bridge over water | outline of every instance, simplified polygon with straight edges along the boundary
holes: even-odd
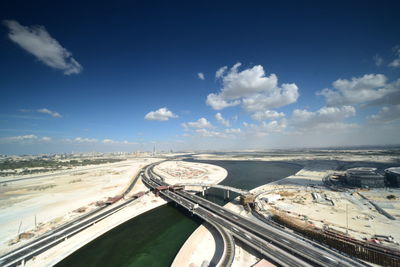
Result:
[[[226,191],[226,197],[229,198],[229,191],[234,192],[240,195],[246,195],[250,193],[248,190],[241,189],[229,186],[216,184],[196,183],[179,183],[174,185],[177,185],[175,186],[194,187],[201,187],[203,194],[204,196],[204,191],[210,188],[215,188],[224,190],[224,194]]]
[[[300,237],[269,224],[250,219],[230,210],[184,190],[176,190],[165,182],[163,178],[153,172],[154,163],[147,168],[142,177],[142,181],[153,190],[162,187],[163,189],[159,191],[160,195],[172,201],[200,217],[206,221],[216,225],[229,237],[230,235],[262,254],[267,259],[280,266],[342,266],[352,267],[355,266],[365,266],[365,264],[356,261],[328,248],[323,247],[312,241]],[[233,191],[243,195],[249,191],[226,186],[218,185],[214,185],[214,189],[218,187],[228,191]],[[231,262],[233,254],[231,248],[229,253],[225,258],[226,262]],[[208,188],[213,186],[210,184],[196,184],[192,183],[188,185],[201,186]],[[232,247],[232,240],[225,237],[224,244]],[[231,266],[226,263],[218,266]]]

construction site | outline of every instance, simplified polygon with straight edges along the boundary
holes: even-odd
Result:
[[[294,230],[314,240],[321,242],[346,253],[364,260],[385,266],[400,266],[400,234],[398,230],[400,226],[400,190],[396,188],[373,188],[384,186],[384,176],[376,173],[376,169],[368,168],[354,168],[341,173],[331,173],[331,180],[344,179],[347,183],[350,179],[352,187],[341,187],[328,183],[296,185],[272,185],[267,189],[263,190],[256,195],[253,206],[255,212],[264,217]],[[354,187],[355,183],[360,187]]]

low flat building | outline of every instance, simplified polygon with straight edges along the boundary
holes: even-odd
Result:
[[[355,187],[370,188],[376,188],[385,187],[385,176],[382,176],[384,175],[378,173],[376,168],[363,167],[360,167],[356,168],[347,169],[345,178],[347,184]]]
[[[385,174],[386,178],[387,181],[390,186],[399,187],[400,187],[400,167],[393,167],[385,170]]]

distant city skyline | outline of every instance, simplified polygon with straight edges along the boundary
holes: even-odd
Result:
[[[236,2],[173,2],[152,4],[129,2],[98,3],[86,2],[59,3],[47,2],[14,1],[0,4],[0,70],[1,103],[0,108],[0,154],[25,154],[77,152],[153,151],[154,145],[158,151],[264,149],[399,144],[400,113],[400,23],[398,12],[400,5],[397,1],[356,1],[348,2],[286,1],[270,3],[264,1]]]

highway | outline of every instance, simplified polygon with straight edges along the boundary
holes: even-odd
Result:
[[[122,203],[113,205],[112,207],[108,206],[104,206],[84,215],[83,215],[72,221],[62,225],[30,242],[4,255],[0,256],[0,266],[15,266],[26,261],[70,237],[118,211],[135,201],[137,199],[130,199]],[[132,182],[123,193],[123,196],[127,194],[133,187],[142,174],[145,169],[145,166],[136,176]]]
[[[162,191],[159,193],[168,199],[173,201],[179,205],[185,208],[206,221],[219,226],[229,231],[234,236],[242,241],[268,258],[271,259],[280,266],[312,266],[305,262],[283,251],[272,244],[259,238],[253,234],[243,230],[242,228],[237,226],[233,223],[221,217],[202,207],[197,207],[196,203],[181,196],[176,193],[169,191]],[[144,183],[153,188],[160,186],[154,180],[142,177]]]
[[[271,259],[267,254],[272,252],[271,247],[267,247],[263,248],[263,246],[254,241],[256,236],[258,241],[262,240],[274,248],[277,251],[285,251],[286,255],[281,254],[280,256],[274,256],[279,258],[287,257],[287,254],[291,255],[298,260],[302,261],[302,265],[297,262],[286,262],[285,265],[290,266],[302,266],[308,264],[315,266],[366,266],[365,264],[324,247],[319,246],[315,246],[311,243],[303,241],[296,236],[272,226],[262,222],[257,222],[249,219],[227,209],[202,198],[182,190],[175,193],[168,191],[160,191],[168,198],[180,204],[184,203],[183,199],[197,205],[202,208],[201,212],[208,211],[213,217],[202,218],[206,220],[211,220],[216,223],[218,223],[223,227],[230,229],[231,233],[236,237],[240,236],[246,240],[245,244],[250,243],[254,246],[258,247],[258,250]],[[167,185],[162,178],[157,175],[152,171],[154,165],[150,165],[145,171],[145,176],[141,178],[153,188],[162,185]],[[215,218],[220,218],[217,222]],[[284,265],[283,264],[276,262],[280,265]]]

